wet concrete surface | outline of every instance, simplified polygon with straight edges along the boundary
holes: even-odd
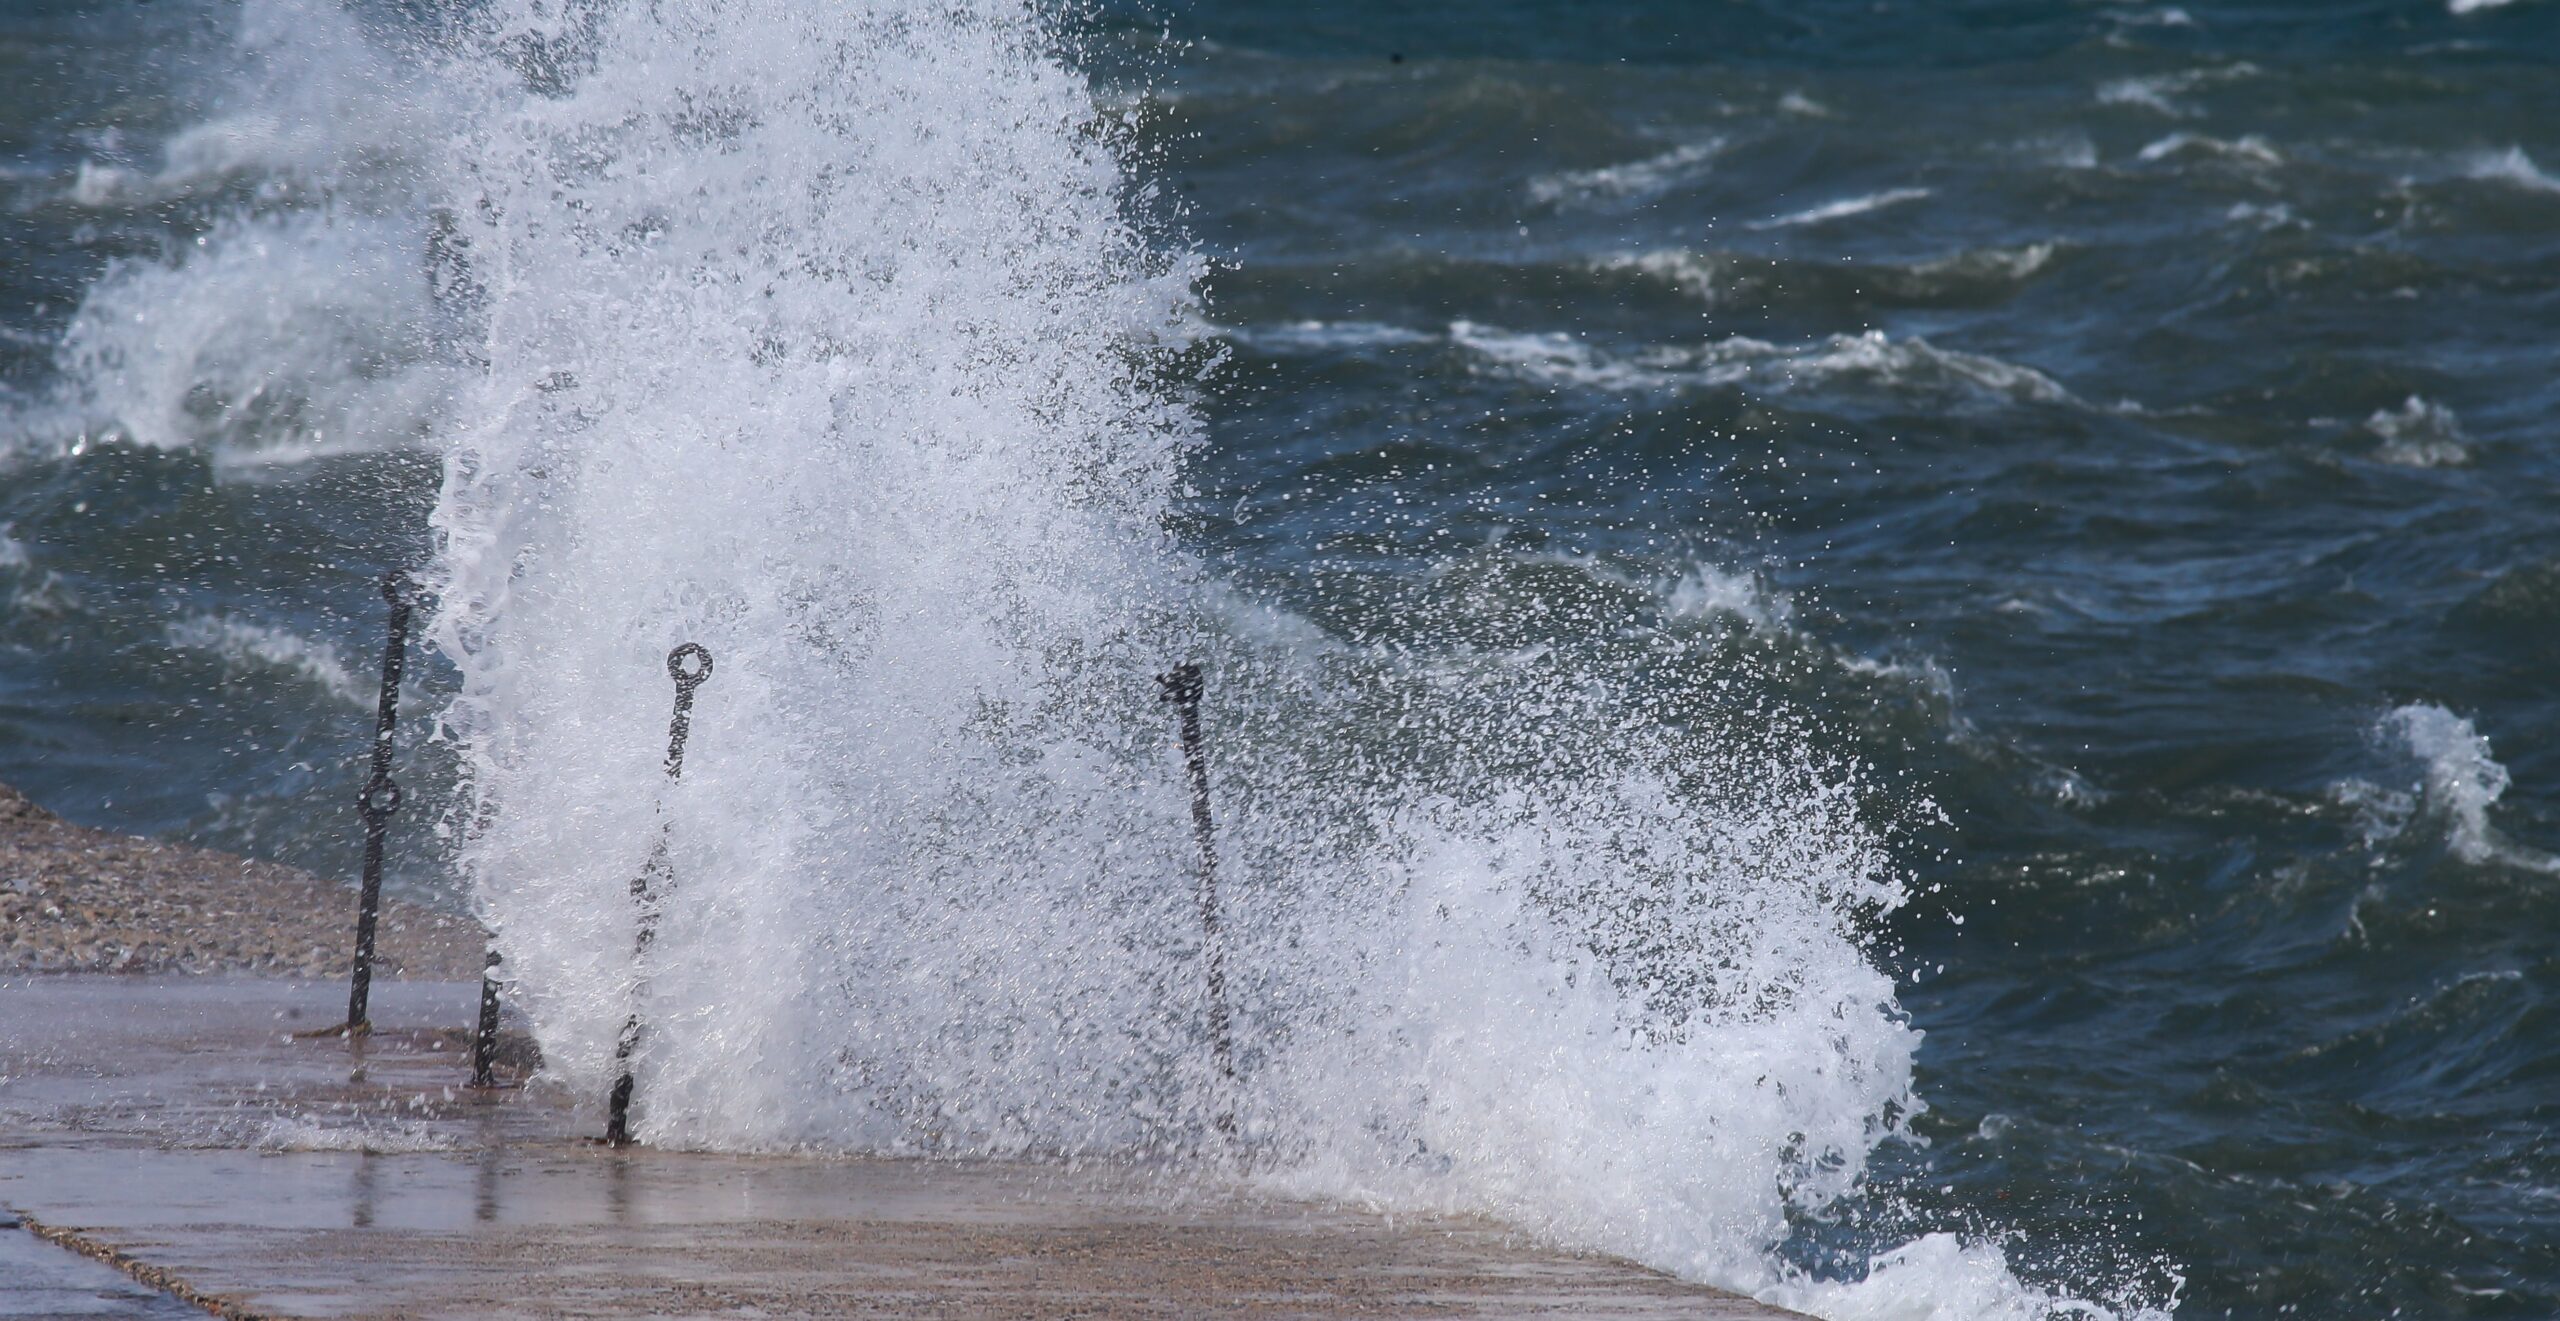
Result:
[[[0,1216],[0,1320],[23,1321],[34,1318],[129,1318],[141,1321],[202,1321],[205,1311],[163,1291],[140,1283],[122,1271],[37,1238],[13,1217]]]
[[[607,1150],[585,1141],[598,1117],[541,1088],[479,1094],[462,1087],[476,986],[432,983],[377,985],[370,1041],[297,1036],[344,1011],[341,986],[199,978],[49,977],[0,981],[0,1203],[27,1226],[0,1230],[0,1317],[204,1315],[138,1274],[234,1315],[335,1317],[840,1316],[1535,1316],[1769,1318],[1788,1314],[1612,1260],[1553,1251],[1489,1223],[1451,1218],[1397,1218],[1177,1185],[1132,1168]],[[77,1256],[58,1243],[123,1261],[124,1271]]]

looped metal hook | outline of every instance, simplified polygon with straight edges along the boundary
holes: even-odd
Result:
[[[670,675],[680,688],[688,690],[706,681],[711,675],[714,663],[711,653],[699,643],[686,643],[675,648],[668,654],[667,665]]]
[[[631,895],[638,909],[634,956],[634,1002],[616,1046],[617,1077],[609,1094],[605,1142],[616,1147],[631,1142],[629,1110],[637,1087],[633,1062],[643,1034],[641,1002],[645,997],[645,981],[639,964],[653,940],[656,915],[655,884],[671,880],[666,822],[662,816],[660,834],[652,856],[631,882]],[[695,690],[709,678],[715,665],[710,651],[698,643],[685,643],[668,652],[666,669],[676,684],[665,769],[669,782],[680,781]]]
[[[360,793],[358,803],[360,810],[370,822],[380,822],[398,811],[402,802],[402,792],[395,780],[385,774],[368,783]]]

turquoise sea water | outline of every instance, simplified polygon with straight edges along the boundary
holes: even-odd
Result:
[[[1809,1220],[1783,1250],[1813,1272],[1855,1273],[1873,1252],[1938,1227],[2007,1235],[2022,1277],[2198,1316],[2552,1316],[2560,1306],[2560,436],[2560,4],[1620,3],[1112,5],[1061,18],[1066,57],[1130,118],[1138,213],[1159,242],[1206,256],[1193,404],[1203,428],[1170,534],[1222,586],[1349,646],[1472,655],[1567,652],[1660,687],[1648,708],[1709,725],[1735,685],[1811,714],[1820,750],[1864,765],[1911,899],[1871,934],[1921,1044],[1914,1137],[1879,1149],[1874,1209]],[[384,568],[423,561],[443,473],[438,408],[476,366],[437,331],[428,274],[348,235],[430,223],[366,192],[368,128],[239,92],[239,9],[165,0],[151,4],[20,3],[0,20],[0,776],[76,819],[347,871]],[[450,897],[449,844],[422,827],[401,837],[400,884]],[[411,695],[413,745],[454,678],[431,660]],[[357,11],[381,32],[432,32],[431,5]],[[451,793],[453,754],[429,746],[414,773],[428,797]]]

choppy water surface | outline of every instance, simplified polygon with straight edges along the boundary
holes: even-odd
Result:
[[[1183,804],[1149,677],[1173,653],[1211,658],[1250,1124],[1291,1188],[1474,1209],[1835,1315],[2549,1315],[2560,1306],[2560,1016],[2559,524],[2551,426],[2560,302],[2560,5],[1798,5],[1176,6],[1030,18],[1001,6],[430,7],[249,4],[21,5],[0,20],[0,426],[0,775],[75,817],[344,869],[383,567],[419,563],[444,593],[413,709],[426,809],[404,819],[407,884],[471,899],[499,924],[556,1058],[600,1070],[625,994],[623,883],[663,818],[688,883],[663,939],[653,1121],[669,1140],[919,1149],[1191,1151],[1203,1127]],[[720,652],[681,796],[655,797],[665,646],[695,637]]]

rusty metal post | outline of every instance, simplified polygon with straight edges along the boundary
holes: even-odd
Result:
[[[500,956],[493,939],[486,948],[478,1018],[474,1039],[470,1087],[485,1090],[497,1087],[494,1074],[500,1019],[500,995],[497,977]]]
[[[634,954],[633,1005],[616,1045],[617,1078],[608,1097],[608,1121],[604,1141],[616,1147],[630,1144],[629,1111],[636,1084],[632,1063],[643,1030],[638,1002],[645,993],[645,980],[640,966],[653,939],[657,913],[657,894],[670,873],[669,846],[662,818],[662,829],[647,864],[634,877],[629,888],[639,915]],[[670,784],[680,780],[695,690],[710,677],[713,666],[712,654],[699,644],[687,643],[668,653],[667,668],[676,688],[665,769]]]
[[[381,592],[390,607],[370,776],[357,801],[366,830],[358,917],[346,1032],[357,1035],[369,1031],[369,994],[378,925],[383,857],[389,821],[401,804],[401,791],[391,775],[399,687],[403,674],[414,588],[406,572],[394,570],[381,581]]]
[[[1203,931],[1203,957],[1208,996],[1208,1023],[1213,1059],[1224,1087],[1215,1126],[1230,1137],[1235,1133],[1234,1098],[1235,1069],[1233,1059],[1220,906],[1217,891],[1217,859],[1200,706],[1206,688],[1201,666],[1189,662],[1158,676],[1163,698],[1178,707],[1179,735],[1188,773],[1196,848],[1197,899]]]

